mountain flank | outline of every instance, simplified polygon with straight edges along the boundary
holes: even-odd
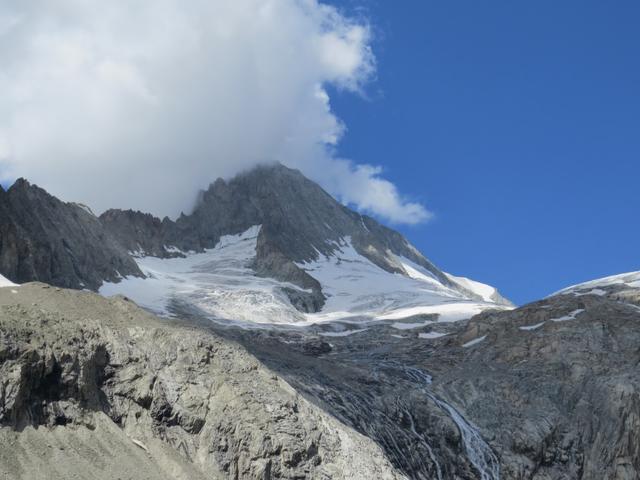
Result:
[[[76,204],[62,202],[37,186],[21,178],[6,191],[0,187],[0,273],[16,283],[39,281],[66,288],[97,290],[104,281],[117,281],[124,276],[143,276],[132,257],[87,208]]]
[[[321,308],[325,300],[320,283],[299,265],[316,260],[321,256],[330,257],[348,240],[356,252],[387,272],[408,275],[400,259],[407,259],[424,269],[442,285],[462,292],[472,299],[481,299],[478,295],[455,281],[435,266],[399,233],[382,225],[371,217],[360,214],[339,203],[321,188],[298,171],[279,164],[273,164],[254,168],[227,181],[218,178],[207,190],[200,193],[197,205],[190,215],[182,215],[174,222],[166,218],[161,220],[140,212],[116,210],[109,210],[100,216],[101,222],[129,251],[164,258],[169,258],[190,251],[198,252],[214,247],[223,235],[237,235],[256,225],[261,226],[253,268],[258,275],[292,283],[312,293],[308,295],[300,291],[288,290],[291,302],[302,311],[315,312]],[[496,293],[494,301],[500,304],[510,304]]]

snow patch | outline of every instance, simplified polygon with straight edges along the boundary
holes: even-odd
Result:
[[[585,290],[595,290],[614,285],[622,285],[631,288],[640,288],[640,271],[635,271],[606,277],[579,284],[571,286],[554,293],[551,296],[583,292]]]
[[[606,291],[598,288],[596,288],[583,293],[577,295],[589,295],[604,296],[608,293]]]
[[[468,348],[480,343],[486,339],[486,335],[483,336],[478,338],[477,338],[468,342],[464,344],[463,345],[464,348]]]
[[[439,280],[429,271],[423,267],[413,262],[405,257],[399,256],[401,257],[396,257],[409,277],[413,279],[419,280],[428,283],[432,283],[441,284]]]
[[[74,203],[74,205],[78,207],[90,215],[95,217],[95,215],[91,208],[84,204],[80,203]]]
[[[468,319],[480,313],[488,308],[507,308],[494,305],[489,305],[470,301],[462,302],[443,303],[444,302],[405,308],[399,308],[389,313],[379,316],[378,319],[389,320],[396,320],[417,315],[425,315],[438,314],[438,322],[453,322]]]
[[[385,320],[398,320],[415,315],[428,314],[440,314],[439,321],[455,321],[468,318],[488,308],[504,308],[493,303],[471,300],[458,291],[439,282],[431,272],[406,258],[393,255],[393,260],[402,266],[407,275],[389,273],[358,253],[352,245],[351,238],[347,237],[339,242],[337,250],[331,256],[319,256],[316,260],[297,264],[322,284],[323,293],[328,297],[322,312],[306,315],[309,322],[333,321],[342,319]],[[425,326],[424,321],[418,326]]]
[[[418,337],[422,339],[434,339],[442,337],[448,335],[444,333],[434,332],[428,332],[426,333],[419,333]]]
[[[15,283],[12,282],[5,277],[1,275],[0,276],[0,288],[9,287],[18,287],[19,285]],[[17,293],[17,291],[14,292]],[[13,289],[12,292],[13,294]]]
[[[175,246],[171,246],[163,245],[164,250],[169,253],[183,254],[184,256],[185,252],[182,251],[182,250]]]
[[[283,286],[298,288],[293,285],[255,276],[249,266],[256,254],[257,239],[260,229],[259,224],[240,234],[223,236],[215,247],[202,253],[189,253],[183,258],[164,259],[153,257],[137,257],[136,262],[147,278],[128,277],[117,283],[105,283],[99,290],[102,295],[124,294],[143,307],[161,315],[170,315],[170,307],[173,301],[184,301],[221,320],[277,324],[305,322],[304,316],[292,307],[286,296],[281,290]]]
[[[142,306],[161,315],[169,315],[175,302],[183,302],[199,309],[216,319],[263,324],[308,324],[341,320],[364,322],[379,320],[397,321],[420,315],[437,315],[438,321],[455,321],[469,318],[489,308],[509,308],[490,302],[472,300],[456,289],[443,284],[428,270],[403,257],[392,256],[408,275],[385,271],[357,252],[348,237],[336,243],[336,251],[328,256],[318,254],[317,259],[297,265],[319,281],[327,298],[322,312],[305,315],[294,308],[283,291],[283,286],[303,291],[298,286],[268,278],[256,277],[250,266],[256,255],[257,238],[261,227],[257,225],[240,234],[222,236],[214,248],[201,253],[183,252],[169,245],[164,247],[167,251],[185,254],[185,258],[172,258],[164,259],[146,256],[142,250],[133,253],[138,265],[147,278],[128,277],[117,283],[104,283],[99,292],[106,296],[121,294],[128,296]],[[425,326],[432,321],[420,321],[417,325],[394,323],[394,328],[407,329]]]
[[[464,288],[479,296],[484,300],[491,303],[497,297],[498,293],[497,289],[489,285],[469,279],[470,278],[455,276],[446,272],[445,274],[450,280]]]
[[[574,320],[576,319],[577,315],[578,315],[586,310],[583,309],[577,309],[567,315],[558,318],[550,319],[550,321],[556,322],[560,322]]]
[[[546,322],[540,322],[540,323],[532,325],[526,326],[522,326],[518,328],[521,330],[526,331],[530,331],[535,330],[543,326]]]

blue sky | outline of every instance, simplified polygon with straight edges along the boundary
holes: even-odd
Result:
[[[371,20],[376,38],[374,46],[378,64],[377,80],[367,87],[366,100],[338,92],[332,95],[332,106],[349,129],[340,145],[339,154],[357,161],[385,166],[385,175],[405,194],[426,204],[436,215],[429,224],[400,228],[422,251],[445,270],[495,285],[517,304],[537,299],[565,286],[601,276],[640,269],[640,227],[640,1],[546,1],[526,2],[428,1],[337,0],[330,2],[352,12],[360,10]]]

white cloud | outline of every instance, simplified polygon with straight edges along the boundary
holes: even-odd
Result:
[[[380,177],[383,168],[369,165],[355,165],[351,162],[341,159],[333,159],[322,166],[323,172],[318,171],[313,175],[317,178],[345,204],[354,205],[360,210],[378,215],[390,220],[395,223],[416,224],[429,220],[434,216],[419,203],[408,201],[401,196],[394,184]]]
[[[393,185],[380,177],[380,169],[335,159],[332,152],[346,129],[331,110],[326,85],[358,93],[376,69],[367,25],[341,15],[336,9],[313,0],[156,0],[152,2],[64,0],[23,0],[0,4],[0,175],[4,181],[23,175],[64,199],[84,201],[98,211],[109,207],[134,208],[162,215],[175,215],[190,208],[197,191],[219,176],[227,177],[260,162],[277,160],[302,170],[345,201],[396,222],[417,223],[430,215],[421,205],[404,201]]]

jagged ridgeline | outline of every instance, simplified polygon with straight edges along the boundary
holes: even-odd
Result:
[[[124,276],[142,276],[142,272],[127,251],[88,208],[78,204],[62,202],[42,189],[21,178],[5,192],[0,186],[0,273],[14,282],[20,283],[39,281],[66,288],[97,290],[104,281],[117,281]]]

